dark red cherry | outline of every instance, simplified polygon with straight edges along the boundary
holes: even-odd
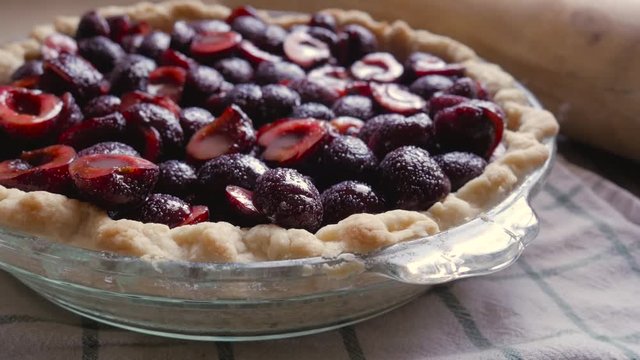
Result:
[[[437,141],[444,150],[470,152],[488,159],[501,140],[504,127],[504,115],[494,103],[479,101],[474,101],[460,104],[452,107],[446,108],[438,112],[434,120]]]
[[[149,93],[144,92],[140,91],[135,91],[124,94],[121,98],[121,102],[119,107],[119,111],[123,113],[127,111],[131,106],[141,103],[146,103],[155,105],[159,106],[168,110],[177,116],[181,110],[179,106],[170,98],[166,96],[155,96]]]
[[[209,33],[197,36],[196,37],[191,44],[190,51],[195,58],[205,62],[211,62],[211,60],[218,59],[228,54],[238,47],[238,46],[242,40],[242,36],[234,31],[225,32]]]
[[[177,154],[181,152],[184,140],[184,135],[178,119],[176,115],[170,111],[162,107],[148,103],[139,103],[130,107],[123,113],[128,125],[139,125],[144,124],[153,127],[159,132],[162,139],[163,149],[168,155]]]
[[[67,92],[63,94],[60,98],[63,103],[63,107],[58,119],[57,128],[57,132],[63,131],[83,121],[85,116],[81,110],[72,94]]]
[[[185,135],[185,139],[190,139],[192,135],[203,127],[211,123],[214,119],[213,115],[208,111],[202,108],[194,107],[188,107],[190,108],[185,108],[180,112],[179,117],[180,124],[183,130]]]
[[[449,194],[451,187],[450,182],[435,160],[431,158],[426,150],[411,146],[406,146],[397,149],[387,154],[380,164],[382,185],[385,192],[385,197],[391,207],[409,210],[427,210],[435,203],[442,200]]]
[[[394,82],[402,76],[403,72],[403,66],[396,60],[394,56],[388,53],[380,52],[368,54],[361,59],[357,61],[351,66],[350,71],[356,79],[367,81],[388,82]]]
[[[234,185],[230,185],[225,188],[225,194],[228,206],[228,210],[231,214],[230,219],[234,224],[242,226],[252,226],[257,224],[266,222],[265,216],[259,211],[258,211],[253,202],[253,191]]]
[[[140,45],[138,49],[138,53],[145,56],[156,60],[160,59],[161,55],[169,48],[170,41],[170,36],[164,32],[158,31],[153,31],[145,36]]]
[[[462,96],[471,99],[479,99],[483,100],[488,98],[488,94],[486,89],[477,81],[467,77],[461,77],[463,78],[456,79],[454,83],[448,88],[444,90],[444,93],[452,95]]]
[[[288,33],[283,27],[276,25],[267,25],[266,29],[254,40],[256,45],[265,50],[274,53],[282,53],[283,49],[283,45]]]
[[[56,126],[63,111],[63,101],[54,95],[42,93],[37,90],[33,90],[4,86],[0,86],[0,127],[8,134],[15,138],[29,142],[41,139],[49,135],[50,131]]]
[[[160,56],[159,64],[163,66],[175,66],[180,67],[184,69],[188,69],[194,66],[197,66],[197,63],[192,59],[182,53],[172,49],[168,49]]]
[[[107,141],[111,141],[115,139],[119,139],[123,136],[126,126],[126,122],[124,118],[121,114],[116,112],[102,117],[87,118],[82,122],[67,129],[58,138],[59,143],[71,146],[77,149],[83,149],[97,143]]]
[[[145,223],[157,223],[166,225],[172,228],[180,225],[188,218],[191,213],[191,207],[185,202],[179,198],[171,195],[159,193],[155,193],[148,196],[141,205],[134,212],[135,219]]]
[[[258,179],[253,195],[253,202],[258,210],[265,215],[268,219],[276,224],[286,228],[299,228],[314,231],[320,227],[322,220],[322,205],[319,192],[309,179],[295,170],[286,168],[269,169]]]
[[[305,77],[305,73],[303,69],[297,65],[286,61],[272,62],[266,61],[260,63],[256,69],[255,78],[258,84],[264,84],[287,83],[296,80],[301,79]]]
[[[86,13],[81,17],[75,35],[76,39],[88,38],[96,36],[109,36],[110,32],[110,28],[109,24],[103,16],[99,14],[95,10]]]
[[[180,101],[186,80],[186,70],[180,67],[164,66],[156,69],[149,74],[149,84],[147,90],[151,95],[160,96],[164,96],[169,98],[176,102]]]
[[[289,118],[296,119],[311,118],[321,120],[325,120],[329,121],[335,117],[334,113],[331,109],[324,105],[319,103],[308,102],[294,107],[290,113]]]
[[[78,152],[78,156],[84,156],[96,154],[119,154],[140,157],[140,154],[132,147],[128,145],[123,143],[110,141],[111,142],[102,142],[86,148]]]
[[[142,155],[143,158],[152,162],[156,162],[164,155],[163,142],[160,132],[155,128],[147,124],[128,125],[130,142],[135,146]]]
[[[329,185],[346,180],[367,180],[374,176],[377,168],[378,160],[370,148],[361,139],[351,136],[337,136],[321,149],[319,160],[318,170],[316,178]]]
[[[76,54],[78,51],[78,45],[74,39],[66,35],[58,33],[53,33],[46,38],[43,42],[41,47],[41,51],[43,59],[53,59],[58,57],[61,53]]]
[[[121,46],[104,36],[97,36],[95,37],[81,40],[79,44],[79,52],[81,56],[93,64],[99,72],[106,73],[110,72],[121,58],[125,56],[125,53]]]
[[[258,65],[264,62],[277,62],[282,61],[281,57],[265,51],[260,49],[252,43],[246,40],[240,42],[238,46],[238,50],[241,55],[247,60],[253,64]]]
[[[195,162],[202,162],[219,156],[224,154],[235,153],[246,153],[252,150],[256,140],[255,132],[251,121],[243,111],[237,105],[231,105],[217,118],[213,122],[197,131],[191,138],[187,145],[186,150],[188,157]]]
[[[262,98],[261,105],[262,109],[260,119],[262,123],[267,122],[271,122],[275,120],[283,118],[290,114],[294,108],[300,104],[300,96],[293,90],[283,85],[272,84],[261,87]]]
[[[57,58],[44,61],[44,73],[41,80],[42,87],[48,91],[58,94],[66,92],[71,92],[77,100],[83,103],[93,98],[106,93],[106,89],[103,76],[91,63],[76,55],[65,53],[61,53]]]
[[[457,105],[469,101],[469,99],[463,96],[443,94],[439,94],[432,97],[429,101],[428,107],[430,116],[434,118],[437,113],[443,109]]]
[[[232,29],[236,32],[240,34],[243,38],[253,42],[260,38],[262,34],[264,34],[267,28],[267,24],[259,18],[251,16],[239,16],[233,20],[230,24]]]
[[[156,191],[181,197],[189,194],[195,192],[194,186],[197,184],[197,175],[195,169],[190,165],[184,162],[177,160],[169,160],[158,164],[160,172],[158,181],[156,185]]]
[[[245,6],[240,6],[233,9],[228,17],[227,16],[226,22],[230,24],[231,23],[237,18],[241,16],[250,16],[258,18],[259,16],[256,9],[251,6],[247,5],[243,5]]]
[[[283,46],[284,52],[288,59],[304,68],[309,68],[328,60],[331,55],[329,47],[327,44],[313,37],[306,32],[302,31],[294,31],[287,36]]]
[[[410,86],[410,91],[422,97],[427,100],[431,99],[434,94],[441,92],[453,85],[453,81],[448,77],[443,76],[439,75],[427,75],[419,78],[413,82]]]
[[[332,86],[331,83],[326,82],[319,78],[314,78],[309,77],[291,82],[290,87],[299,94],[303,103],[312,102],[320,103],[326,106],[332,106],[337,99],[345,94]]]
[[[120,110],[120,106],[121,102],[119,97],[111,95],[102,95],[95,98],[87,103],[82,110],[85,116],[89,118],[92,117],[105,116],[113,113]]]
[[[68,170],[69,165],[76,157],[76,153],[74,149],[70,147],[62,145],[53,145],[44,148],[31,151],[23,152],[19,159],[11,160],[0,162],[0,184],[4,186],[16,188],[26,191],[33,191],[40,190],[65,194],[69,192],[71,188],[71,181]]]
[[[363,119],[368,119],[376,115],[373,102],[369,97],[358,95],[348,95],[337,100],[333,105],[332,109],[336,116],[348,116]]]
[[[198,172],[198,186],[197,190],[199,198],[203,201],[213,206],[218,202],[224,201],[225,189],[228,185],[233,185],[241,187],[248,190],[254,189],[257,178],[263,174],[268,168],[263,162],[254,157],[249,155],[236,153],[218,156],[202,165]]]
[[[260,86],[253,84],[237,84],[232,89],[227,92],[226,99],[226,104],[234,104],[241,108],[251,119],[257,119],[261,117],[262,107],[262,91]]]
[[[456,191],[469,181],[481,175],[488,162],[481,157],[471,153],[459,152],[449,152],[451,153],[442,154],[434,156],[433,158],[451,181],[451,190]]]
[[[317,12],[312,15],[309,21],[309,26],[316,26],[325,28],[335,32],[336,29],[336,20],[334,16],[328,13],[324,12]]]
[[[191,207],[191,211],[188,217],[180,224],[177,226],[192,225],[196,224],[209,221],[209,210],[207,206],[200,205],[196,205]]]
[[[27,61],[15,70],[11,77],[12,85],[16,87],[27,88],[35,88],[39,85],[40,77],[43,73],[43,62],[40,60],[31,60]]]
[[[344,219],[353,214],[366,213],[376,214],[385,210],[383,197],[377,195],[370,186],[364,183],[353,181],[345,181],[332,186],[324,191],[321,195],[324,213],[323,224],[332,224]]]
[[[149,75],[156,67],[155,61],[140,55],[132,54],[124,57],[118,61],[110,75],[111,85],[111,93],[116,94],[121,94],[132,91],[140,90],[145,91],[148,84],[148,79]]]
[[[411,115],[424,109],[426,105],[426,101],[421,97],[410,92],[405,88],[400,85],[392,83],[388,84],[379,84],[374,83],[370,84],[373,97],[379,105],[389,111],[405,115]]]
[[[406,146],[411,145],[423,148],[428,148],[434,141],[434,135],[435,131],[433,122],[427,114],[421,113],[408,117],[402,117],[398,116],[388,117],[387,120],[380,124],[374,132],[370,136],[367,144],[377,156],[381,158],[391,151],[402,146]]]
[[[336,56],[341,64],[349,66],[350,65],[357,60],[361,59],[365,55],[375,51],[377,47],[377,40],[371,31],[361,25],[351,24],[344,27],[340,33],[338,43],[336,46]]]
[[[268,125],[266,129],[259,132],[258,140],[258,144],[263,147],[262,158],[267,161],[275,163],[281,166],[285,166],[298,164],[306,160],[318,151],[326,138],[328,132],[328,128],[326,122],[314,119],[284,119]]]
[[[366,121],[358,133],[358,137],[362,139],[366,143],[368,143],[372,137],[385,123],[390,122],[397,122],[401,121],[405,118],[403,115],[391,113],[392,114],[382,114],[374,117]]]
[[[170,46],[173,51],[188,52],[191,44],[196,35],[196,31],[193,26],[182,20],[174,22],[173,28],[170,34],[171,39]]]
[[[213,67],[222,74],[225,80],[235,84],[240,83],[245,83],[250,82],[253,78],[254,72],[251,64],[247,61],[240,58],[233,57],[222,59],[216,62]]]
[[[92,202],[108,208],[119,208],[134,205],[142,202],[152,190],[157,180],[159,171],[157,166],[151,162],[141,158],[126,155],[110,154],[96,154],[78,158],[69,165],[69,172],[76,186],[84,197]]]
[[[224,83],[224,79],[220,73],[211,67],[201,65],[190,68],[187,72],[186,80],[182,100],[184,105],[193,106],[201,106],[209,96],[218,92],[223,84]]]
[[[461,64],[448,64],[442,59],[434,55],[422,52],[413,52],[407,59],[405,63],[405,71],[411,80],[428,75],[438,75],[450,77],[453,76],[463,76],[465,69]]]

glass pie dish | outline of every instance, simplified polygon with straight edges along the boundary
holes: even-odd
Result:
[[[543,141],[551,155],[542,167],[529,175],[503,200],[484,214],[461,225],[431,236],[397,244],[367,255],[343,254],[334,258],[316,258],[248,263],[202,263],[171,261],[153,261],[78,248],[0,228],[0,267],[49,300],[71,311],[103,323],[145,333],[184,339],[237,341],[288,337],[325,331],[368,319],[403,305],[424,292],[431,286],[466,277],[485,275],[505,268],[515,261],[539,231],[538,221],[529,200],[541,186],[552,166],[555,150],[555,137]],[[529,93],[529,102],[538,109],[541,105]]]

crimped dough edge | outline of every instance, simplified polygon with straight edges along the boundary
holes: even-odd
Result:
[[[241,228],[225,222],[208,222],[169,229],[166,225],[110,219],[104,211],[88,203],[43,191],[25,192],[0,186],[0,226],[44,237],[54,241],[88,249],[108,251],[151,259],[167,259],[206,262],[247,262],[336,255],[345,252],[365,253],[396,243],[434,234],[465,222],[481,214],[506,197],[512,189],[534,170],[542,166],[549,156],[547,148],[541,141],[558,133],[558,124],[553,115],[545,110],[533,108],[513,78],[496,65],[484,62],[468,47],[450,38],[411,28],[402,20],[389,23],[376,21],[362,11],[326,9],[337,18],[338,25],[355,23],[365,26],[377,36],[381,50],[389,51],[401,59],[414,51],[425,51],[465,65],[469,76],[482,82],[507,115],[507,124],[503,142],[507,151],[486,167],[484,173],[424,212],[393,210],[378,214],[355,214],[335,224],[324,226],[314,234],[302,229],[286,229],[272,224]],[[104,15],[129,14],[133,19],[148,21],[152,27],[167,30],[179,19],[224,19],[231,11],[225,6],[194,1],[171,1],[156,4],[144,2],[122,7],[114,6],[97,9]],[[38,57],[41,42],[54,31],[74,34],[79,17],[58,17],[53,24],[34,27],[29,39],[8,44],[0,48],[0,82],[6,82],[12,72],[26,60]],[[308,22],[309,16],[304,14],[272,17],[268,12],[261,12],[265,21],[285,26]]]

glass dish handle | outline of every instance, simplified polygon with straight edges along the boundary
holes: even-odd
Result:
[[[427,239],[418,240],[397,244],[364,259],[366,270],[409,284],[437,284],[460,278],[496,272],[512,264],[520,255],[526,246],[537,234],[539,230],[538,219],[526,196],[521,195],[505,206],[475,219],[465,225],[431,236]]]

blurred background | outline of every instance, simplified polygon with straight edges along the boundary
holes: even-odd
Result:
[[[532,90],[559,119],[563,133],[573,141],[560,141],[561,152],[571,160],[607,176],[623,186],[640,192],[640,179],[633,175],[629,180],[628,167],[638,168],[640,157],[640,141],[636,140],[640,132],[640,21],[640,0],[541,0],[521,2],[498,0],[431,0],[427,1],[405,0],[339,0],[312,1],[290,0],[255,0],[249,1],[223,0],[219,2],[232,6],[249,3],[257,7],[281,10],[312,11],[330,7],[365,10],[377,19],[390,20],[402,19],[416,28],[422,28],[453,37],[471,46],[483,57],[502,66]],[[23,0],[19,1],[3,1],[1,42],[21,38],[36,24],[51,22],[55,15],[78,15],[86,10],[102,6],[132,4],[134,0]]]

